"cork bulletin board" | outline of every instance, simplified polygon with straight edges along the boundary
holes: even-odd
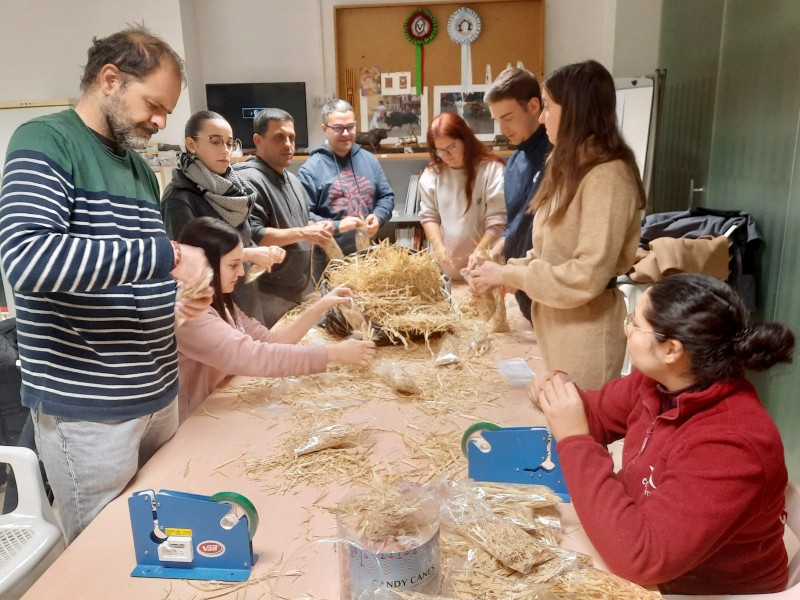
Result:
[[[336,53],[337,97],[346,98],[348,87],[353,88],[355,111],[359,116],[360,74],[362,68],[378,67],[382,73],[393,72],[409,72],[415,85],[415,46],[406,39],[403,28],[404,19],[414,9],[425,8],[433,14],[438,24],[438,33],[432,41],[423,47],[423,82],[428,91],[427,98],[429,121],[433,116],[434,103],[433,86],[452,86],[461,84],[461,47],[450,39],[447,30],[448,19],[458,8],[467,7],[475,11],[481,19],[480,35],[471,46],[472,80],[474,85],[484,84],[487,64],[491,66],[492,78],[496,77],[509,63],[516,65],[518,60],[541,79],[544,67],[544,0],[480,0],[471,2],[454,2],[423,4],[416,3],[383,5],[334,6]],[[347,70],[355,73],[355,85],[347,80]],[[368,130],[368,123],[361,123],[359,118],[360,130]]]

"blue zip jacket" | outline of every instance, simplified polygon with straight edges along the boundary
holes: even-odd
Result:
[[[374,213],[382,225],[390,219],[394,205],[394,193],[385,176],[380,164],[374,155],[354,143],[349,154],[344,157],[339,157],[326,146],[317,147],[298,171],[298,176],[309,196],[309,217],[314,221],[331,220],[336,228],[335,239],[345,254],[355,251],[355,231],[339,235],[338,230],[339,221],[348,216],[365,217]]]

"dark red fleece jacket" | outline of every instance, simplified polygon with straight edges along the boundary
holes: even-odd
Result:
[[[592,435],[570,436],[559,441],[557,448],[574,507],[593,545],[614,573],[645,586],[657,585],[663,593],[735,594],[783,591],[787,583],[787,556],[782,537],[787,477],[783,448],[778,429],[761,404],[753,386],[744,378],[714,384],[702,391],[679,394],[676,407],[658,415],[662,397],[656,382],[635,371],[627,377],[611,381],[597,392],[582,392]],[[625,437],[622,471],[614,475],[612,461],[603,444]]]

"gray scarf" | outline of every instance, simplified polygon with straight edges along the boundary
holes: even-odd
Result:
[[[229,168],[225,175],[219,175],[211,171],[194,155],[184,151],[179,158],[179,168],[187,178],[197,185],[204,197],[224,221],[234,227],[238,228],[248,216],[252,205],[255,201],[257,192],[246,184],[233,169]]]

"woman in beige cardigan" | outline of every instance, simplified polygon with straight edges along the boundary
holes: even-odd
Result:
[[[607,70],[594,60],[562,67],[551,74],[542,85],[543,109],[540,118],[554,147],[548,159],[544,179],[531,201],[529,210],[535,213],[532,250],[523,258],[510,260],[504,265],[487,261],[471,270],[473,290],[497,286],[523,290],[533,302],[531,315],[539,346],[548,369],[568,372],[578,386],[595,388],[620,374],[625,348],[624,320],[626,311],[622,295],[614,286],[615,278],[631,269],[640,236],[640,222],[646,199],[633,152],[622,139],[616,120],[616,94],[613,79]]]

